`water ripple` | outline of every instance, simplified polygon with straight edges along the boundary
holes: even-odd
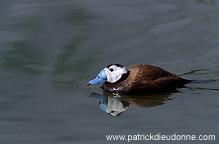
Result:
[[[62,74],[58,74],[60,75],[57,77],[55,77],[55,81],[56,89],[60,90],[61,91],[72,91],[77,92],[83,90],[92,90],[96,88],[99,88],[99,85],[92,86],[88,86],[88,84],[89,80],[93,78],[93,75],[91,76],[90,72],[86,70],[82,71],[72,72],[66,72]]]

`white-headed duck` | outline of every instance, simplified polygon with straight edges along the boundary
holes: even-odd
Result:
[[[191,81],[182,78],[165,70],[161,69],[161,68],[149,65],[141,64],[133,66],[127,68],[119,64],[111,64],[106,67],[98,74],[96,78],[90,81],[89,80],[89,84],[95,84],[100,82],[104,82],[103,86],[102,87],[103,90],[109,92],[116,94],[131,94],[148,93],[155,92],[168,91],[173,90],[179,87],[181,87]]]

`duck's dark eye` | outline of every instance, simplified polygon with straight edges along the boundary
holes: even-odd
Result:
[[[100,101],[98,101],[99,105],[102,106],[102,102]]]
[[[96,77],[98,78],[102,77],[100,76]]]
[[[112,68],[109,69],[111,72],[114,71]]]

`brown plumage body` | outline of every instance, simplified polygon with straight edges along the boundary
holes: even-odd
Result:
[[[114,93],[125,94],[131,94],[146,93],[155,92],[168,91],[176,89],[177,87],[181,87],[185,84],[191,81],[189,80],[183,79],[176,75],[166,71],[158,67],[152,66],[150,65],[141,64],[133,66],[126,68],[129,72],[129,74],[121,81],[116,82],[114,83],[106,82],[102,85],[103,90]]]

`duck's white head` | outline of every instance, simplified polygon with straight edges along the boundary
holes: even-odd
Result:
[[[109,65],[102,70],[97,76],[96,78],[90,81],[89,80],[89,84],[94,84],[105,81],[112,83],[114,83],[118,81],[122,78],[123,75],[128,73],[128,70],[123,66],[119,64],[111,64]]]

